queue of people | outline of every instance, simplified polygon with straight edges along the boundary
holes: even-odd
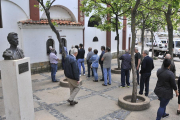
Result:
[[[157,71],[157,77],[158,79],[154,92],[158,97],[160,102],[160,106],[157,112],[157,115],[156,120],[159,120],[168,116],[170,115],[166,112],[166,107],[171,99],[173,98],[173,90],[175,91],[176,95],[178,98],[178,106],[177,113],[179,116],[180,112],[180,98],[179,94],[180,90],[180,78],[179,76],[178,83],[178,87],[176,86],[175,79],[175,71],[176,71],[174,62],[171,60],[171,56],[170,54],[166,54],[166,55],[161,68]],[[75,96],[76,96],[80,89],[80,87],[81,65],[83,68],[83,75],[85,75],[85,71],[84,60],[85,51],[82,44],[78,45],[80,46],[71,47],[73,48],[69,51],[69,55],[64,59],[64,73],[68,81],[70,88],[70,97],[67,101],[72,105],[78,104],[78,102],[74,100]],[[101,53],[99,57],[98,55],[98,51],[99,50],[95,49],[93,51],[91,47],[88,48],[88,53],[86,59],[87,61],[88,73],[87,77],[90,77],[90,73],[92,72],[92,76],[94,76],[94,82],[98,82],[99,80],[98,74],[97,72],[99,65],[100,65],[102,73],[102,77],[99,81],[104,81],[103,86],[111,85],[111,64],[112,56],[110,48],[108,47],[101,46]],[[140,89],[139,94],[143,96],[144,87],[145,85],[145,96],[148,96],[149,92],[149,84],[151,73],[151,72],[154,68],[154,64],[152,58],[148,56],[149,52],[145,49],[142,54],[143,58],[142,63],[141,60],[141,56],[139,52],[138,53],[138,48],[135,48],[135,65],[137,73],[137,82],[139,86],[140,84]],[[131,62],[131,55],[130,55],[128,50],[125,50],[125,54],[124,54],[118,58],[122,60],[121,67],[121,83],[120,88],[124,88],[126,83],[128,88],[130,87],[129,76],[130,78]],[[50,48],[51,51],[49,55],[50,59],[51,67],[51,77],[53,82],[57,82],[56,78],[55,77],[57,70],[57,64],[59,59],[57,58],[55,49],[54,48]],[[139,73],[139,68],[141,68],[141,69]],[[140,82],[139,80],[140,77]]]

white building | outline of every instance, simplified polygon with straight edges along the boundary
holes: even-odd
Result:
[[[50,44],[56,49],[58,57],[61,58],[60,49],[59,43],[54,32],[50,28],[46,19],[45,13],[37,8],[33,6],[38,4],[36,0],[1,0],[1,8],[2,14],[3,28],[0,28],[0,60],[3,60],[2,53],[10,46],[7,40],[7,36],[9,32],[14,32],[18,33],[19,41],[19,47],[23,49],[25,56],[30,57],[32,69],[32,73],[36,73],[49,70],[49,61],[47,53],[47,48]],[[106,46],[111,47],[111,52],[117,52],[117,42],[114,37],[116,36],[115,32],[102,31],[94,27],[88,27],[89,17],[85,17],[80,10],[80,0],[56,0],[53,4],[50,10],[51,18],[57,22],[59,26],[55,27],[59,30],[61,36],[64,41],[64,45],[66,45],[69,51],[72,45],[77,45],[83,42],[86,53],[86,55],[88,51],[88,47],[92,47],[94,49],[98,49],[100,55],[100,48],[102,45]],[[121,22],[123,22],[126,27],[122,30],[119,30],[120,36],[120,45],[119,49],[129,49],[131,38],[131,31],[130,27],[126,25],[126,20]],[[93,41],[94,37],[98,37],[98,41]]]

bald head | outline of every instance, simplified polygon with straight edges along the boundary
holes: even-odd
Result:
[[[165,59],[171,59],[171,55],[170,54],[166,54]]]

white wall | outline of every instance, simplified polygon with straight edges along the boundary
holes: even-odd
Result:
[[[57,19],[68,20],[72,21],[73,20],[70,14],[64,9],[58,6],[53,6],[50,8],[51,18],[53,19]],[[41,18],[42,19],[47,19],[47,17],[45,13],[44,12]]]
[[[89,46],[90,47],[92,47],[92,49],[97,49],[98,51],[99,56],[101,53],[101,46],[106,46],[106,31],[102,31],[94,27],[88,27],[88,23],[89,19],[91,16],[89,17],[85,17],[85,52],[86,50],[85,58],[87,55]],[[98,38],[98,42],[93,42],[93,38],[96,37]]]
[[[64,6],[70,10],[72,12],[76,19],[76,23],[78,20],[78,0],[57,0],[53,3],[53,7],[55,5],[60,5]],[[44,12],[42,11],[40,11],[40,19],[41,17]],[[44,4],[45,2],[46,1],[48,0],[44,0]]]
[[[130,49],[131,47],[132,35],[131,30],[131,26],[129,25],[127,25],[127,29],[126,40],[126,49],[129,49],[129,36],[131,38],[130,43]]]
[[[2,55],[5,50],[10,46],[7,40],[7,37],[8,33],[13,32],[14,32],[18,33],[19,41],[19,46],[21,49],[22,45],[21,33],[17,23],[19,21],[28,19],[28,18],[24,11],[18,6],[12,2],[8,1],[4,1],[4,0],[2,2],[2,16],[3,24],[3,28],[0,28],[0,44],[1,42],[0,47],[0,60],[4,60],[3,59]],[[24,4],[27,2],[23,2]],[[20,0],[16,1],[18,2]]]
[[[8,1],[13,3],[20,7],[25,14],[28,16],[26,17],[30,17],[30,13],[29,4],[29,0],[0,0],[3,2],[4,1]],[[9,10],[12,9],[12,8],[8,6]]]
[[[46,47],[46,41],[49,39],[48,36],[52,36],[52,38],[55,42],[55,48],[58,54],[57,54],[60,59],[61,59],[61,54],[59,54],[59,43],[54,32],[49,28],[50,29],[23,29],[22,33],[23,35],[23,43],[25,56],[26,56],[31,58],[31,63],[33,63],[49,61],[49,57],[47,56]],[[63,36],[61,35],[65,36],[64,35],[67,37],[63,37],[67,40],[67,45],[68,53],[72,45],[75,45],[83,42],[83,30],[81,29],[60,29],[63,31],[59,33],[61,34],[59,35]]]
[[[112,52],[117,52],[117,40],[115,40],[116,34],[116,32],[111,32],[111,52],[114,53]],[[122,48],[122,30],[119,30],[119,49],[121,52]]]

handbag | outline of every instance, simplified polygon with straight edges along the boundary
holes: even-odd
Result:
[[[98,55],[96,59],[93,63],[92,61],[91,67],[92,69],[92,64],[98,59]]]

